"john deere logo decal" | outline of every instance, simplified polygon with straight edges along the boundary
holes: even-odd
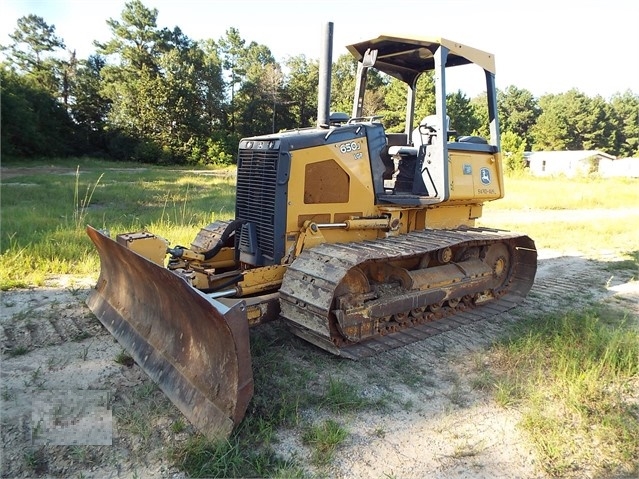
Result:
[[[480,171],[480,179],[483,184],[487,185],[491,183],[491,177],[489,168],[481,168]]]

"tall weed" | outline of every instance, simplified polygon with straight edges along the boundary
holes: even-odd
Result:
[[[96,188],[97,188],[104,174],[103,172],[93,185],[89,184],[87,186],[83,197],[81,198],[79,193],[80,173],[80,168],[78,164],[76,171],[75,178],[74,200],[73,207],[73,219],[76,231],[85,228],[85,222],[87,211]]]
[[[639,464],[639,425],[637,421],[638,407],[630,401],[633,386],[639,385],[639,334],[635,325],[628,317],[613,309],[599,308],[558,316],[553,315],[525,322],[517,336],[495,347],[495,364],[500,372],[497,385],[509,384],[518,393],[505,402],[502,388],[496,388],[495,393],[499,403],[510,406],[515,405],[523,412],[522,426],[535,445],[540,461],[547,473],[560,476],[595,470],[602,474],[628,474],[636,471]]]

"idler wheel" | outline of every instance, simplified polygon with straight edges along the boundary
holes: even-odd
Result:
[[[504,285],[508,277],[511,264],[510,257],[511,259],[510,251],[507,245],[503,243],[497,243],[489,246],[483,261],[492,269],[493,275],[492,288],[496,289]]]

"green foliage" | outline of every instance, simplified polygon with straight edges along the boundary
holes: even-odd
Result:
[[[71,92],[74,100],[69,107],[69,113],[76,123],[77,141],[81,150],[93,154],[106,152],[106,144],[107,116],[110,106],[110,102],[100,94],[101,84],[101,72],[105,65],[105,59],[98,55],[92,55],[86,60],[80,60],[76,66],[73,77]]]
[[[230,70],[230,116],[229,121],[231,132],[244,136],[252,136],[258,134],[272,133],[290,127],[292,115],[288,113],[286,106],[286,96],[283,91],[284,77],[281,67],[276,61],[268,47],[252,42],[247,45],[236,28],[232,28],[226,31],[226,36],[219,41],[221,54],[224,59],[223,65]]]
[[[616,153],[623,157],[639,157],[639,95],[634,94],[629,90],[625,92],[617,94],[613,96],[610,103],[612,120],[616,140],[614,149]]]
[[[501,143],[504,166],[504,171],[508,173],[520,173],[524,171],[526,165],[524,157],[524,153],[526,146],[526,141],[520,137],[515,133],[511,131],[506,131],[501,136]]]
[[[50,94],[55,95],[58,91],[59,83],[59,63],[50,55],[57,50],[65,48],[64,41],[55,35],[55,26],[47,24],[42,17],[31,14],[18,19],[15,31],[9,35],[12,41],[11,45],[7,48],[10,62],[18,71],[25,74],[41,89]]]
[[[463,92],[459,91],[447,95],[447,113],[451,120],[450,128],[456,131],[458,135],[471,135],[478,131],[481,126],[480,120],[475,117],[471,101]]]
[[[292,125],[299,127],[308,127],[313,125],[316,119],[319,76],[319,62],[314,60],[309,60],[303,55],[288,58],[286,65],[289,71],[286,93],[290,102],[290,111],[293,116],[292,121]]]
[[[590,98],[576,89],[572,89],[567,93],[555,95],[546,95],[540,98],[539,103],[541,112],[532,130],[535,150],[580,150],[599,149],[606,152],[615,153],[613,127],[610,121],[610,108],[601,97]]]
[[[158,10],[144,5],[141,0],[127,1],[118,19],[107,19],[112,37],[102,43],[94,42],[98,53],[82,60],[64,52],[65,44],[41,16],[29,15],[19,19],[9,45],[3,48],[7,60],[2,66],[2,150],[5,155],[23,157],[38,155],[59,156],[87,154],[149,163],[228,164],[234,162],[238,138],[315,125],[316,120],[319,61],[300,55],[286,59],[284,66],[276,61],[268,46],[246,41],[237,28],[229,28],[219,40],[194,41],[177,27],[170,29],[157,27]],[[534,98],[530,92],[511,85],[498,93],[498,109],[503,133],[510,132],[525,141],[526,148],[535,150],[564,149],[598,149],[614,155],[631,156],[639,155],[639,96],[629,91],[614,95],[609,102],[600,97],[591,98],[574,89],[566,93]],[[382,116],[387,132],[405,131],[406,84],[370,69],[362,112],[363,116]],[[462,91],[447,93],[447,106],[452,125],[459,134],[489,136],[485,96],[469,99]],[[357,61],[348,53],[333,62],[330,111],[352,112]],[[414,123],[435,112],[433,73],[429,72],[417,80]]]
[[[405,128],[406,104],[406,99],[407,85],[404,83],[394,78],[390,78],[384,87],[383,96],[385,100],[384,108],[377,113],[383,116],[385,128],[390,132],[404,132]],[[416,125],[425,117],[432,114],[435,110],[435,87],[432,72],[428,72],[420,76],[417,82],[417,87],[415,103],[414,124]]]
[[[225,138],[222,138],[220,134],[214,135],[218,139],[208,138],[204,143],[200,142],[190,150],[188,162],[191,164],[203,166],[206,165],[232,165],[235,161],[235,157],[227,152],[230,148]]]
[[[498,91],[497,100],[502,132],[512,132],[520,138],[524,140],[526,145],[530,146],[533,142],[531,131],[541,113],[539,107],[538,102],[528,90],[518,88],[510,84],[504,91]]]
[[[74,153],[74,135],[72,122],[65,110],[50,94],[35,82],[32,77],[19,75],[4,68],[0,73],[0,88],[2,127],[1,132],[2,150],[3,156],[43,156],[66,155]]]
[[[471,106],[473,110],[474,117],[477,119],[479,126],[477,130],[473,134],[486,138],[490,137],[489,123],[488,106],[485,95],[479,95],[471,100]]]
[[[385,109],[377,113],[383,116],[383,119],[386,130],[390,132],[401,133],[405,132],[405,127],[406,89],[406,85],[397,79],[391,78],[388,83],[384,88],[384,95],[386,102]]]
[[[339,56],[336,62],[335,61],[332,68],[331,89],[331,109],[334,111],[345,112],[351,115],[353,107],[353,94],[355,87],[355,77],[357,70],[357,64],[354,58],[350,55],[345,54]]]
[[[415,113],[414,118],[416,123],[425,117],[434,113],[435,111],[435,85],[433,72],[427,72],[419,77],[417,81],[417,89],[415,103]],[[402,114],[405,110],[405,105],[399,109]],[[404,84],[403,88],[406,89],[406,85]]]

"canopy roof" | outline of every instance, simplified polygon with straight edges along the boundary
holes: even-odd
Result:
[[[367,50],[377,50],[377,56],[374,68],[410,84],[423,72],[435,69],[435,54],[440,45],[449,49],[446,66],[455,66],[473,63],[490,72],[495,73],[495,64],[494,55],[456,42],[439,37],[406,36],[398,35],[380,35],[379,37],[350,45],[346,47],[358,61],[362,61]]]

